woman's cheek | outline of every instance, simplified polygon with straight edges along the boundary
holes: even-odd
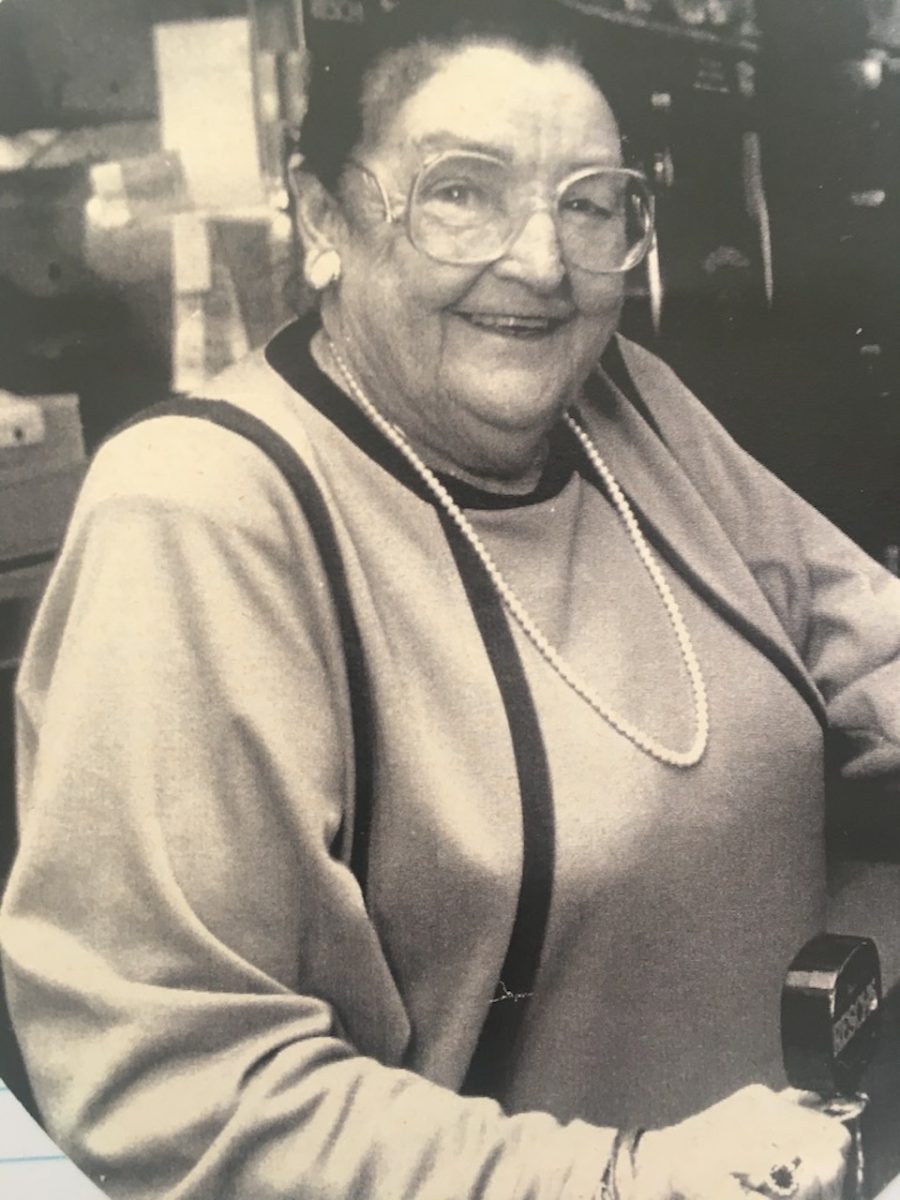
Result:
[[[585,316],[591,316],[601,320],[617,323],[624,302],[625,292],[625,277],[621,275],[581,275],[573,278],[573,297],[578,308]]]

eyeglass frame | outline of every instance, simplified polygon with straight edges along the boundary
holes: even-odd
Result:
[[[512,229],[501,250],[483,259],[459,262],[439,257],[418,244],[412,233],[411,219],[412,203],[422,176],[443,160],[455,156],[477,159],[507,167],[502,158],[481,152],[448,149],[429,157],[421,164],[411,182],[403,209],[395,214],[385,187],[376,173],[364,163],[352,157],[346,160],[346,165],[360,170],[374,182],[381,200],[386,224],[395,225],[403,218],[407,239],[419,252],[436,261],[446,265],[469,266],[486,266],[498,261],[505,255],[521,234],[530,218],[538,208],[532,207],[521,225]],[[622,267],[597,270],[576,264],[577,269],[592,275],[622,275],[638,266],[646,257],[652,246],[655,235],[655,196],[645,173],[631,168],[598,164],[593,166],[579,169],[566,176],[557,186],[555,196],[557,205],[564,192],[578,181],[600,173],[607,173],[632,179],[642,186],[647,204],[647,227],[642,240],[635,249],[640,251],[634,261]],[[549,203],[541,206],[551,211]]]

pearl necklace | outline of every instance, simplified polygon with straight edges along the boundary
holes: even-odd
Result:
[[[694,716],[695,733],[691,745],[684,751],[670,749],[614,711],[583,681],[547,638],[503,575],[471,523],[435,474],[415,451],[401,428],[382,415],[369,398],[330,337],[325,334],[329,350],[352,396],[377,429],[401,452],[466,539],[480,560],[503,604],[531,643],[566,684],[615,730],[642,751],[663,764],[680,768],[689,768],[699,763],[706,750],[709,734],[709,714],[706,688],[699,663],[678,604],[642,532],[625,495],[585,429],[571,413],[564,414],[564,421],[583,447],[588,459],[602,480],[640,560],[651,579],[665,609],[689,678]]]

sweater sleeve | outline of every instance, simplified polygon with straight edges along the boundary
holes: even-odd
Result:
[[[408,1017],[354,878],[332,850],[352,786],[343,661],[318,560],[286,486],[257,451],[221,430],[159,420],[123,434],[102,451],[82,496],[64,551],[32,635],[17,691],[22,844],[1,914],[4,968],[13,1016],[43,1116],[60,1145],[114,1198],[193,1200],[346,1200],[349,1196],[418,1200],[590,1200],[609,1148],[610,1131],[537,1113],[508,1116],[492,1101],[459,1096],[399,1067],[410,1033]]]
[[[744,559],[824,699],[834,756],[847,781],[864,782],[883,794],[900,791],[900,582],[830,522],[739,447],[666,365],[638,346],[623,341],[625,356],[670,448]]]

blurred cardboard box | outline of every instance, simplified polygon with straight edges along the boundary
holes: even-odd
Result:
[[[189,21],[159,24],[153,29],[162,145],[180,155],[191,203],[198,208],[227,208],[261,204],[265,200],[253,78],[252,39],[249,19],[231,18],[219,20]]]
[[[68,395],[21,398],[0,391],[0,605],[0,659],[9,660],[20,637],[20,610],[15,604],[32,605],[39,596],[65,532],[77,492],[85,473],[86,461],[77,397]]]

